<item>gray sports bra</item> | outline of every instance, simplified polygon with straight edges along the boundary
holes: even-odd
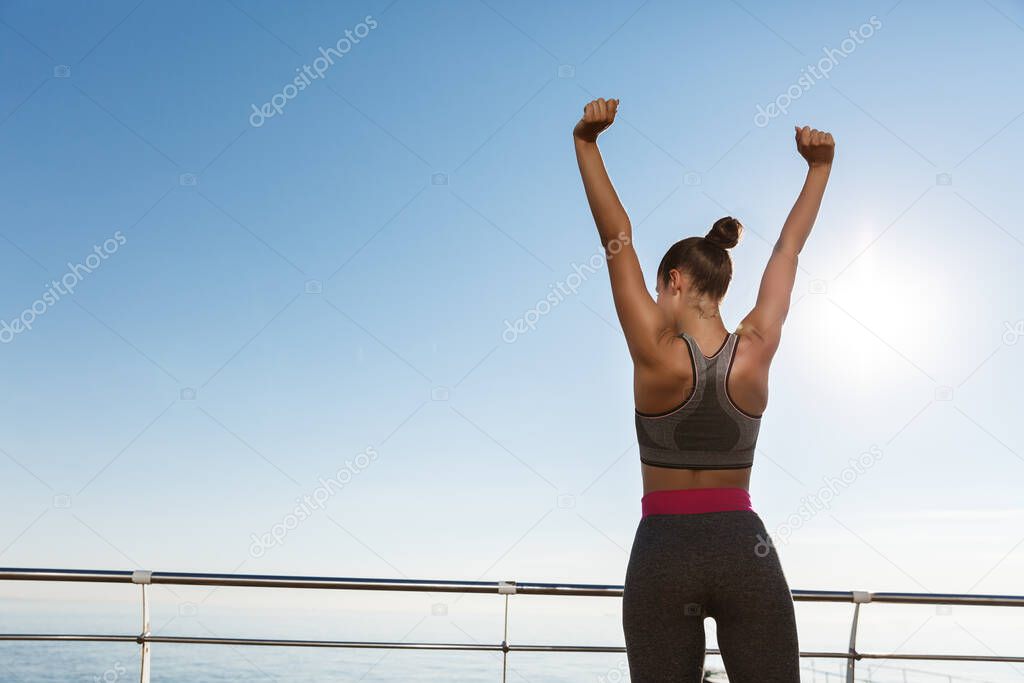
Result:
[[[704,356],[694,339],[686,333],[681,333],[689,348],[694,377],[694,387],[689,397],[677,408],[662,414],[648,414],[637,411],[635,418],[641,461],[648,465],[685,469],[736,469],[752,466],[761,417],[747,414],[736,406],[728,395],[727,380],[734,359],[738,338],[735,333],[730,333],[720,349],[711,357]]]

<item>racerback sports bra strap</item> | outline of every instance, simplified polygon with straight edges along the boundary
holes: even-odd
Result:
[[[695,340],[687,332],[679,335],[687,344],[694,373],[694,387],[685,401],[673,410],[659,414],[634,413],[641,461],[648,465],[685,469],[737,469],[752,466],[761,418],[745,413],[734,404],[728,393],[727,383],[739,338],[734,332],[729,334],[720,348],[710,357],[704,356]]]

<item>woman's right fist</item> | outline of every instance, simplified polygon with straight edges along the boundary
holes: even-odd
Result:
[[[803,156],[810,166],[826,166],[832,164],[835,148],[835,143],[833,137],[830,133],[814,129],[808,126],[800,127],[795,125],[795,135],[798,152]]]
[[[615,99],[608,99],[598,98],[585,105],[583,116],[576,125],[573,132],[574,137],[580,140],[588,142],[595,142],[599,134],[608,128],[614,121],[619,101]]]

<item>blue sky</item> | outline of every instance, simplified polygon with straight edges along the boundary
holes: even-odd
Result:
[[[732,328],[753,304],[761,269],[804,175],[791,138],[794,122],[833,131],[839,145],[831,186],[802,260],[793,307],[775,367],[752,485],[753,503],[773,531],[873,446],[882,455],[779,546],[792,587],[1021,594],[1024,443],[1018,424],[1024,329],[1018,274],[1024,255],[1018,161],[1024,148],[1024,96],[1009,75],[1024,52],[1024,9],[1019,2],[742,3],[435,3],[111,2],[91,4],[0,2],[0,184],[0,319],[11,325],[58,280],[120,231],[125,242],[0,347],[5,379],[0,426],[0,565],[539,580],[620,583],[639,510],[640,480],[632,420],[631,371],[602,269],[585,270],[599,247],[575,168],[570,133],[585,101],[596,96],[621,98],[620,121],[601,139],[607,165],[634,223],[638,248],[649,273],[668,244],[732,213],[748,226],[723,314]],[[369,448],[376,454],[281,540],[254,557],[253,541],[284,521],[302,499]],[[363,36],[258,128],[249,117],[348,32]],[[505,323],[530,316],[550,291],[582,271],[577,286],[511,343]],[[805,89],[800,76],[874,18],[878,24]],[[794,86],[800,90],[784,113],[759,126],[754,115]]]

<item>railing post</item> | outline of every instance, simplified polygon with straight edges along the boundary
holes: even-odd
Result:
[[[856,643],[860,606],[863,603],[871,602],[871,593],[867,591],[852,591],[853,601],[855,605],[851,628],[848,653],[846,683],[855,683],[855,668],[857,656]]]
[[[148,589],[152,579],[152,571],[137,570],[132,573],[132,582],[140,585],[142,602],[142,627],[138,641],[141,647],[140,678],[140,683],[150,683],[150,644],[148,640],[150,633],[150,615]]]
[[[855,604],[851,628],[848,651],[850,656],[847,658],[846,673],[846,679],[847,683],[855,683],[855,669],[856,639],[858,622],[859,616],[860,604]]]
[[[503,629],[502,652],[503,665],[502,670],[502,683],[506,683],[507,679],[507,661],[509,648],[508,645],[508,627],[509,605],[509,596],[516,593],[516,581],[500,581],[498,588],[498,593],[504,595],[504,624]]]

